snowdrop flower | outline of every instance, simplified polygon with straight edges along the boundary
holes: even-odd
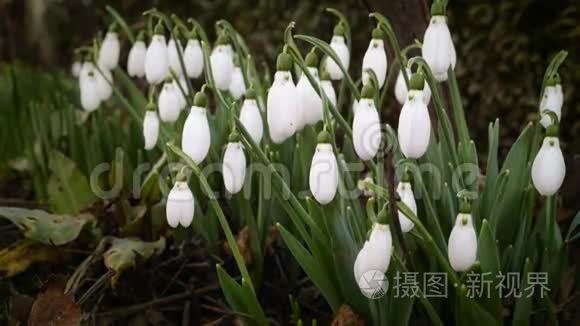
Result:
[[[228,90],[232,77],[234,66],[231,46],[226,36],[222,34],[218,38],[216,45],[211,54],[210,59],[211,67],[215,84],[218,89],[224,91]]]
[[[240,98],[245,94],[246,90],[244,78],[240,65],[239,57],[236,55],[234,59],[234,67],[232,73],[231,80],[228,88],[230,93],[236,100]]]
[[[175,228],[180,224],[184,227],[188,227],[190,226],[194,216],[194,197],[187,183],[186,178],[183,172],[179,172],[174,185],[168,196],[166,206],[166,216],[169,226]]]
[[[71,72],[74,77],[77,78],[81,75],[80,74],[82,68],[81,57],[80,59],[77,55],[71,67]]]
[[[387,69],[387,58],[384,46],[384,40],[383,42],[384,35],[379,26],[372,30],[372,39],[369,44],[369,46],[363,58],[362,71],[362,81],[364,86],[369,82],[370,78],[369,73],[366,71],[371,68],[376,76],[379,85],[378,86],[379,90],[383,85],[386,77]]]
[[[539,193],[544,196],[552,196],[558,191],[562,184],[566,173],[566,168],[564,158],[560,146],[558,135],[558,127],[554,120],[554,123],[547,128],[546,134],[541,147],[533,161],[531,173],[534,186]]]
[[[384,275],[388,269],[392,253],[392,238],[389,225],[382,222],[374,223],[369,239],[364,243],[363,247],[358,254],[354,264],[354,275],[360,289],[363,294],[370,298],[374,297],[375,291],[381,288],[384,281]],[[385,215],[383,207],[383,211],[378,215]],[[372,282],[377,282],[380,284],[372,284]],[[378,275],[375,273],[383,273]],[[373,273],[370,275],[367,273]]]
[[[318,135],[318,144],[311,163],[309,175],[309,184],[310,190],[314,197],[321,205],[325,205],[331,202],[335,196],[338,188],[338,167],[336,157],[333,151],[330,134],[325,129]]]
[[[115,30],[115,24],[112,24],[109,30],[106,34],[99,51],[98,63],[100,67],[102,67],[108,70],[111,70],[117,67],[119,59],[120,51],[120,41],[119,43],[118,35]]]
[[[80,88],[81,104],[84,110],[88,112],[92,112],[98,108],[101,102],[101,98],[98,93],[99,86],[95,74],[95,70],[90,70],[85,73],[85,77],[81,73],[80,84]]]
[[[329,102],[334,106],[336,107],[337,101],[337,97],[334,88],[330,79],[330,75],[324,70],[323,69],[320,75],[320,85]]]
[[[262,138],[263,134],[263,123],[261,114],[256,101],[256,95],[254,89],[250,88],[245,95],[245,99],[242,105],[240,112],[240,120],[242,124],[248,132],[255,143],[259,144]]]
[[[182,142],[182,150],[197,164],[201,163],[207,156],[211,143],[211,139],[209,125],[207,115],[207,100],[203,91],[199,91],[195,96],[193,105],[183,127]]]
[[[301,112],[298,95],[292,77],[290,70],[292,69],[292,59],[290,55],[286,53],[281,53],[277,59],[277,71],[274,76],[274,81],[268,93],[267,102],[267,121],[269,129],[269,133],[271,138],[274,143],[279,144],[283,142],[295,133],[298,119]]]
[[[202,74],[204,66],[203,52],[198,39],[195,30],[190,33],[188,42],[184,52],[184,62],[186,70],[188,77],[193,78],[198,78]]]
[[[97,82],[98,88],[97,86],[97,91],[98,95],[102,101],[106,101],[112,96],[113,90],[112,84],[113,82],[113,77],[111,71],[103,67],[99,67],[101,72],[95,70],[95,78]]]
[[[165,37],[163,34],[163,28],[160,22],[155,29],[155,34],[153,35],[145,56],[145,73],[148,83],[156,85],[162,83],[169,75],[169,63],[167,46]]]
[[[402,105],[406,102],[408,91],[403,75],[400,69],[396,82],[395,87],[395,96],[398,102]],[[427,81],[425,81],[423,91],[423,101],[427,106],[431,98],[431,91]],[[406,71],[409,78],[412,74],[411,70],[408,67]]]
[[[227,144],[223,159],[222,172],[225,188],[229,193],[234,194],[239,193],[244,184],[246,173],[246,160],[239,134],[234,130],[230,135],[228,144]]]
[[[181,63],[179,59],[179,53],[180,49],[183,54],[183,47],[178,37],[178,31],[177,26],[174,31],[175,38],[178,38],[177,43],[173,37],[170,38],[167,45],[169,67],[173,72],[179,76],[183,76],[183,70],[181,66]]]
[[[462,272],[466,271],[475,263],[476,259],[478,246],[476,233],[472,223],[471,206],[469,202],[465,199],[462,199],[460,204],[459,213],[456,218],[455,224],[450,234],[448,242],[448,257],[451,267],[456,271]]]
[[[549,77],[549,78],[544,89],[543,97],[542,97],[540,105],[540,112],[544,112],[547,110],[555,113],[559,122],[561,119],[561,111],[563,103],[564,97],[561,83],[559,74],[556,73],[555,75]],[[547,128],[551,124],[542,122],[543,128]]]
[[[159,96],[158,101],[159,113],[160,117],[163,122],[168,122],[173,123],[178,119],[181,108],[180,97],[179,93],[180,91],[176,85],[173,80],[169,80],[164,84]]]
[[[155,105],[151,101],[147,106],[145,115],[143,123],[143,131],[144,139],[145,147],[144,145],[145,150],[151,150],[156,146],[158,138],[159,132],[159,126],[160,124]]]
[[[308,53],[305,60],[307,68],[309,72],[315,80],[316,84],[312,85],[306,74],[302,74],[296,86],[296,88],[299,98],[300,103],[301,115],[298,120],[297,127],[298,130],[302,129],[306,124],[315,125],[317,122],[322,120],[322,100],[314,88],[319,86],[318,71],[317,67],[318,65],[318,58],[314,51]]]
[[[141,78],[145,76],[145,61],[147,50],[144,40],[144,33],[140,32],[136,41],[133,45],[130,51],[128,56],[127,69],[129,76],[133,77],[137,77]]]
[[[401,181],[398,185],[396,190],[402,201],[416,216],[417,214],[417,208],[415,199],[411,184],[407,173],[405,173]],[[414,227],[414,223],[400,210],[398,212],[398,216],[402,231],[404,232],[408,232]]]
[[[423,95],[424,79],[421,74],[417,73],[411,77],[410,84],[410,90],[408,94],[407,99],[402,109],[399,117],[398,132],[398,139],[401,150],[406,157],[412,159],[420,158],[426,152],[429,142],[431,130],[431,125],[428,110],[423,100]]]
[[[374,100],[374,94],[375,90],[371,84],[368,84],[363,87],[362,96],[358,104],[354,115],[352,131],[353,133],[353,143],[355,151],[361,160],[365,161],[373,159],[377,153],[381,143],[382,137],[379,117]]]
[[[432,17],[430,23],[425,32],[422,49],[422,56],[428,64],[435,78],[439,81],[447,81],[448,68],[454,69],[456,62],[456,53],[452,38],[446,21],[445,10],[444,6],[439,2],[434,2],[431,8]]]
[[[344,26],[340,23],[335,26],[333,33],[333,36],[331,40],[330,47],[333,49],[345,70],[348,71],[350,60],[350,54],[347,46],[345,42],[345,33]],[[341,80],[343,77],[343,73],[339,66],[331,57],[326,60],[326,68],[332,80]]]
[[[187,105],[187,98],[186,98],[189,94],[189,90],[187,82],[185,79],[185,76],[181,75],[180,78],[173,81],[174,89],[176,93],[178,100],[180,110],[184,110]]]

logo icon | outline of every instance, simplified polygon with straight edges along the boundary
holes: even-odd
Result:
[[[383,272],[379,270],[369,270],[362,274],[362,275],[358,281],[359,286],[363,295],[370,299],[378,299],[386,295],[389,283],[388,280]]]

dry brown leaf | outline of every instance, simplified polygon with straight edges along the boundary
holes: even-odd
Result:
[[[28,323],[29,326],[77,326],[81,324],[81,319],[82,313],[80,308],[74,301],[73,296],[64,294],[66,282],[65,277],[51,277],[45,285],[45,290],[36,298],[32,307]]]
[[[364,326],[365,324],[363,320],[352,310],[350,306],[346,305],[342,305],[336,315],[332,323],[332,326]]]

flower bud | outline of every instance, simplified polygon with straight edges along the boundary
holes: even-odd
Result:
[[[227,144],[223,159],[222,171],[225,188],[229,193],[234,194],[238,193],[243,188],[246,172],[246,158],[243,149],[242,144],[239,140],[239,135],[237,135],[238,140],[232,139],[232,141]]]
[[[388,269],[392,253],[392,238],[389,225],[387,224],[374,223],[369,240],[365,242],[362,249],[358,254],[354,264],[354,275],[361,291],[366,297],[371,297],[377,286],[369,286],[368,282],[368,278],[364,277],[365,273],[370,272],[374,273],[379,272],[384,275]],[[377,277],[380,278],[381,274]]]
[[[330,43],[330,46],[337,56],[346,71],[348,71],[350,60],[350,54],[347,46],[345,42],[344,27],[339,23],[335,28],[333,36]],[[343,73],[338,65],[331,57],[326,60],[326,68],[332,80],[341,80],[343,77]]]
[[[144,139],[145,147],[144,145],[145,150],[149,150],[153,149],[156,145],[158,139],[159,131],[159,125],[160,125],[158,116],[154,105],[151,105],[151,108],[148,108],[146,111],[143,123],[143,131]]]
[[[234,68],[233,55],[233,51],[230,44],[227,42],[227,38],[221,34],[217,41],[217,43],[210,56],[210,60],[214,81],[217,88],[223,91],[228,90],[231,81]]]
[[[407,180],[399,183],[396,190],[403,203],[417,216],[417,208],[415,199],[411,184]],[[398,210],[398,216],[402,232],[409,232],[414,226],[414,224],[402,211]]]
[[[255,97],[255,93],[252,88],[246,93],[246,98],[243,103],[240,112],[240,120],[243,125],[246,129],[256,144],[259,144],[262,138],[263,134],[263,124],[262,117],[257,104]]]
[[[475,263],[477,254],[477,237],[472,222],[472,217],[470,213],[466,212],[460,212],[457,216],[455,224],[450,234],[448,245],[448,256],[451,267],[456,271],[462,272],[467,270]]]
[[[336,157],[329,139],[321,139],[318,144],[311,163],[309,175],[309,184],[310,190],[314,197],[321,205],[325,205],[331,202],[335,196],[338,188],[338,167]],[[328,134],[325,130],[320,133],[324,133]]]
[[[429,144],[431,128],[430,118],[427,107],[423,101],[423,90],[413,89],[413,81],[415,81],[423,88],[424,82],[421,78],[420,80],[413,78],[419,74],[416,74],[412,76],[411,89],[408,94],[407,99],[402,109],[399,117],[398,132],[398,139],[401,150],[406,158],[417,159],[424,155]]]
[[[116,68],[118,64],[120,52],[120,44],[117,33],[113,31],[106,32],[106,34],[101,46],[99,50],[99,56],[98,60],[99,66],[109,70]]]
[[[182,137],[182,150],[197,164],[201,163],[207,156],[211,143],[211,138],[206,108],[198,105],[200,101],[196,101],[195,105],[191,107],[190,112],[185,122]]]
[[[241,68],[239,64],[234,66],[230,83],[228,88],[230,93],[236,100],[240,98],[244,95],[246,91],[246,87],[244,77]]]
[[[188,77],[192,78],[196,78],[200,77],[203,71],[204,65],[203,53],[198,39],[189,39],[184,53],[184,62],[186,70]]]
[[[145,58],[145,73],[148,83],[156,85],[162,83],[169,75],[169,63],[167,45],[164,35],[160,34],[154,34],[147,50]]]
[[[183,76],[183,70],[179,58],[179,50],[183,53],[183,47],[180,41],[176,42],[174,38],[170,38],[167,45],[168,57],[169,68],[178,76]]]
[[[84,74],[85,76],[83,77],[83,73],[81,73],[80,82],[80,88],[81,104],[84,110],[88,112],[92,112],[98,108],[101,102],[101,98],[98,93],[99,86],[95,75],[95,71],[90,70]]]
[[[334,106],[336,107],[337,103],[337,97],[329,75],[326,71],[322,71],[321,75],[320,76],[320,85],[329,102]]]
[[[322,101],[315,89],[319,85],[318,75],[318,71],[316,67],[306,67],[316,81],[316,85],[312,85],[306,74],[302,74],[296,86],[296,89],[299,97],[301,110],[302,114],[298,124],[297,129],[302,129],[306,124],[315,125],[317,122],[322,120]]]
[[[353,135],[353,143],[355,151],[361,160],[365,161],[373,159],[377,153],[381,143],[382,138],[379,115],[373,98],[374,94],[374,90],[370,84],[363,87],[363,96],[357,104],[353,105],[353,109],[356,108],[354,116],[352,129]]]
[[[542,145],[533,162],[531,173],[534,186],[539,193],[544,196],[550,196],[555,194],[560,188],[566,175],[566,168],[564,158],[560,147],[559,140],[556,135],[547,135],[544,139]]]
[[[433,15],[427,28],[424,35],[424,39],[422,49],[422,55],[432,71],[434,77],[439,81],[443,81],[447,80],[447,73],[449,68],[454,69],[456,62],[456,53],[452,38],[447,24],[445,14]]]
[[[274,143],[279,144],[283,142],[295,133],[298,119],[301,112],[298,94],[289,70],[280,70],[280,68],[287,68],[287,62],[286,58],[287,54],[281,53],[278,59],[278,70],[274,76],[274,81],[268,93],[267,104],[267,119],[270,137]]]
[[[145,43],[141,40],[137,40],[133,45],[129,53],[127,65],[127,71],[130,77],[137,77],[141,78],[145,76],[145,60],[147,49]]]
[[[395,86],[395,95],[398,102],[403,105],[407,99],[408,91],[402,72],[403,71],[399,71]],[[423,102],[428,105],[431,98],[431,91],[427,81],[425,81],[423,91]],[[409,77],[412,75],[411,70],[407,68],[406,70]]]
[[[378,86],[380,89],[383,85],[386,77],[387,69],[387,58],[384,46],[384,42],[382,38],[375,31],[381,31],[378,26],[373,32],[373,37],[370,42],[366,52],[363,58],[362,71],[362,81],[364,86],[370,81],[370,77],[367,71],[369,69],[373,70],[379,84]]]
[[[194,197],[186,181],[177,181],[168,195],[166,206],[166,216],[169,226],[175,228],[180,224],[184,227],[188,227],[190,226],[194,216]]]
[[[564,96],[561,83],[560,82],[560,78],[557,73],[549,78],[544,89],[543,96],[541,100],[540,107],[540,112],[544,112],[546,110],[551,111],[555,113],[559,122],[561,119],[561,111],[563,104]],[[548,127],[548,124],[541,124],[546,128]]]
[[[167,81],[164,85],[159,95],[158,101],[159,113],[160,117],[163,122],[168,122],[173,123],[178,119],[181,109],[179,96],[178,92],[181,92],[174,83],[173,81]]]

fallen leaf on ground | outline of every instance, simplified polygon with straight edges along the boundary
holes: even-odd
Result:
[[[65,277],[51,277],[45,286],[45,290],[36,298],[32,307],[28,324],[30,326],[76,326],[81,324],[81,320],[82,312],[79,306],[74,302],[74,298],[70,295],[63,294],[66,282]]]

